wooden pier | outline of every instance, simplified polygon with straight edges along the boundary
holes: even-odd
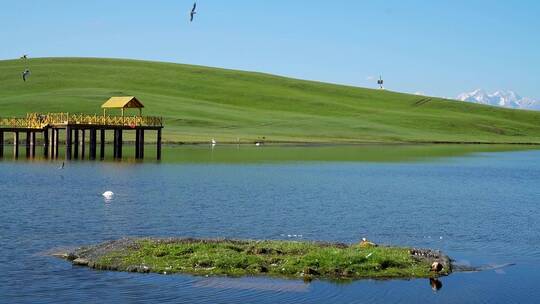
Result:
[[[124,116],[124,108],[143,108],[142,104],[133,97],[129,98],[125,97],[124,103],[120,102],[111,106],[109,101],[103,105],[104,115],[71,114],[67,113],[29,113],[23,118],[0,118],[0,158],[3,158],[7,133],[13,133],[13,158],[19,158],[20,134],[25,134],[26,158],[36,158],[37,137],[41,139],[40,144],[43,148],[43,158],[58,159],[61,142],[65,147],[65,159],[87,159],[92,160],[105,158],[106,132],[113,132],[113,159],[123,159],[123,137],[126,132],[135,132],[135,159],[144,159],[145,137],[145,132],[156,131],[156,159],[161,160],[161,153],[163,121],[161,117],[142,116],[140,112],[138,116]],[[105,108],[122,108],[122,116],[111,116],[106,114]],[[137,104],[133,104],[134,99]]]

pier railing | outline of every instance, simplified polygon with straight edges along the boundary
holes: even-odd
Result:
[[[28,113],[25,118],[0,118],[0,126],[12,128],[25,128],[42,129],[48,126],[69,125],[100,125],[104,126],[137,127],[163,127],[163,121],[162,117],[142,116],[121,116],[77,114],[63,113],[49,113],[45,114],[39,113]]]

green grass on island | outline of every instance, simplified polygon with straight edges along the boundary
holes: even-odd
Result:
[[[431,142],[540,143],[540,112],[513,110],[468,103],[392,92],[293,79],[257,73],[178,64],[113,59],[45,58],[28,60],[32,74],[27,82],[22,82],[21,73],[25,67],[22,60],[0,61],[0,116],[23,116],[28,112],[101,113],[100,105],[111,96],[132,95],[139,97],[146,107],[144,111],[146,115],[164,116],[165,121],[164,140],[172,142],[209,142],[213,137],[219,142],[252,142],[258,140],[281,142],[367,143],[372,142]]]
[[[426,278],[449,274],[450,269],[444,269],[439,273],[432,272],[430,268],[433,261],[414,258],[408,248],[388,247],[383,246],[363,248],[357,245],[286,241],[201,240],[192,239],[162,240],[144,239],[142,240],[122,240],[82,249],[71,255],[75,264],[89,266],[96,269],[137,272],[152,272],[164,274],[177,274],[243,276],[265,275],[275,277],[293,278],[350,279],[379,278]]]

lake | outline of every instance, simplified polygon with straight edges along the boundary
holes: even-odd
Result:
[[[437,146],[368,145],[363,146],[264,147],[182,146],[164,148],[164,161],[71,162],[59,171],[60,161],[32,160],[11,161],[9,157],[0,162],[0,234],[2,242],[0,257],[3,273],[0,279],[0,302],[11,303],[105,302],[222,303],[453,303],[473,302],[494,303],[535,303],[540,294],[535,285],[540,276],[540,151],[518,146]],[[368,280],[343,283],[320,281],[305,283],[301,281],[260,278],[238,278],[149,275],[97,271],[77,267],[49,255],[52,251],[120,238],[127,236],[238,238],[339,241],[353,243],[365,237],[382,244],[439,248],[462,264],[487,267],[485,271],[474,273],[457,273],[442,279],[443,288],[435,293],[426,279],[383,281]],[[116,194],[112,201],[105,201],[100,194],[109,189]],[[515,266],[499,268],[495,266],[510,263]]]

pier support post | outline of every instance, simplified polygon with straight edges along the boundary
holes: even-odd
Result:
[[[73,157],[74,159],[78,159],[79,157],[79,130],[77,129],[73,129],[73,135],[74,133],[73,142],[74,142],[73,149]]]
[[[49,152],[49,129],[47,128],[45,128],[42,134],[43,134],[43,156],[46,158],[48,158]]]
[[[50,142],[50,158],[53,159],[54,159],[55,155],[55,144],[54,140],[55,136],[55,128],[51,129]]]
[[[13,154],[14,158],[18,158],[19,154],[19,133],[20,132],[16,131],[14,133],[14,150]]]
[[[26,131],[25,145],[25,149],[26,157],[29,158],[30,158],[31,154],[31,133],[30,131]]]
[[[100,132],[100,158],[102,161],[105,157],[105,129],[101,129]]]
[[[117,155],[120,160],[122,157],[123,139],[123,131],[122,129],[118,129],[118,144]]]
[[[37,132],[33,132],[35,131],[31,132],[31,157],[34,158],[35,158],[36,154],[36,138]]]
[[[51,140],[51,158],[53,158],[53,159],[58,157],[58,130],[56,129],[52,129]]]
[[[90,129],[90,142],[89,153],[89,157],[91,160],[95,160],[96,158],[96,144],[97,130],[95,129]]]
[[[53,140],[54,150],[53,157],[57,159],[59,156],[59,129],[53,129],[54,138]]]
[[[158,129],[157,134],[157,160],[161,160],[161,156],[162,142],[162,130],[160,129]]]
[[[84,159],[85,157],[85,144],[86,138],[85,140],[86,131],[87,130],[83,129],[80,131],[82,132],[81,137],[81,143],[80,141],[81,149],[81,159]]]
[[[73,130],[70,128],[72,127],[67,126],[66,129],[66,147],[65,154],[66,160],[71,160],[72,156],[72,136]]]
[[[135,144],[135,158],[138,159],[140,158],[140,130],[138,129],[136,129]]]
[[[118,158],[118,131],[119,130],[115,129],[113,131],[113,157],[114,159]]]
[[[144,133],[144,129],[140,129],[139,134],[140,138],[139,143],[139,157],[140,159],[144,159],[144,144],[145,140]]]
[[[4,131],[2,130],[0,130],[0,158],[3,158],[4,156]]]

